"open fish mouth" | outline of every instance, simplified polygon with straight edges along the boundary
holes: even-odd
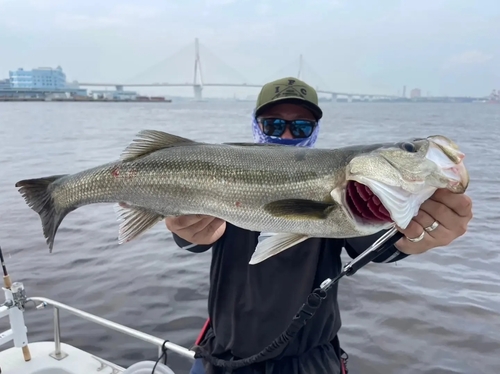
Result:
[[[344,205],[347,212],[354,221],[361,225],[377,226],[384,225],[388,227],[393,223],[404,229],[408,226],[411,221],[417,214],[421,204],[435,192],[436,188],[432,186],[422,187],[418,193],[412,193],[398,186],[393,186],[374,180],[367,180],[370,186],[354,180],[348,180],[343,196]]]
[[[369,187],[356,181],[349,180],[346,187],[345,196],[346,205],[350,212],[357,220],[366,221],[376,224],[377,223],[389,223],[393,221],[389,212],[379,199]]]

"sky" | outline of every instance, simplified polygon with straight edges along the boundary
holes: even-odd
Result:
[[[406,87],[407,95],[412,88],[420,88],[423,95],[440,96],[487,96],[494,89],[500,89],[500,0],[201,0],[0,0],[0,79],[7,78],[9,69],[62,66],[69,81],[92,82],[192,82],[194,67],[194,39],[199,38],[203,80],[209,82],[262,84],[271,79],[299,74],[299,54],[303,56],[302,78],[315,87],[336,91],[381,94],[398,94]],[[229,88],[216,91],[231,96],[234,90]],[[249,95],[257,92],[246,89]]]

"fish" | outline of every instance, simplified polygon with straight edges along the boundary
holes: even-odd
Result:
[[[456,193],[465,193],[469,183],[469,174],[463,162],[465,155],[454,141],[442,135],[436,135],[393,142],[354,145],[331,149],[298,147],[276,144],[240,143],[206,143],[157,130],[146,129],[139,132],[116,160],[72,174],[60,174],[18,181],[15,185],[29,207],[39,215],[46,243],[52,252],[57,231],[64,218],[71,212],[83,206],[102,203],[114,203],[119,224],[118,244],[131,241],[167,217],[194,214],[213,216],[247,230],[276,233],[259,243],[248,263],[255,265],[309,238],[346,238],[370,235],[396,225],[404,229],[417,214],[421,204],[441,187]]]

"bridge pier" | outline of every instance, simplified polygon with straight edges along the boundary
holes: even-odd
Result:
[[[337,95],[336,93],[332,93],[331,96],[331,101],[335,103],[336,101],[337,103]]]
[[[116,91],[123,91],[123,85],[116,85],[115,87]]]
[[[202,94],[203,86],[201,85],[193,85],[194,95],[195,102],[196,101],[202,101]]]

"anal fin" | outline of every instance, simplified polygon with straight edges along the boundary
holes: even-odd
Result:
[[[309,238],[309,236],[301,234],[285,233],[278,233],[267,238],[259,242],[250,260],[249,264],[253,265],[262,262],[271,257],[276,255],[297,244]]]
[[[120,245],[121,244],[131,241],[139,235],[151,228],[164,218],[163,216],[153,211],[140,207],[127,205],[126,203],[115,204],[115,210],[119,221],[123,221],[120,223],[118,240]]]
[[[122,161],[129,161],[139,157],[144,156],[153,152],[170,147],[179,146],[190,144],[192,145],[201,143],[182,137],[157,130],[142,130],[137,134],[135,139],[125,148],[120,157]]]
[[[282,200],[274,201],[265,205],[264,210],[276,217],[281,217],[293,219],[326,219],[330,213],[338,204],[334,202],[325,202],[301,199],[286,199]]]

